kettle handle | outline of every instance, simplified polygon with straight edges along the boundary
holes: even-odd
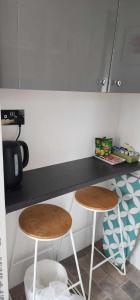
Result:
[[[22,145],[23,151],[23,159],[22,166],[23,168],[27,166],[29,159],[29,151],[28,147],[26,143],[22,141],[18,141],[18,142],[20,145],[21,147]]]

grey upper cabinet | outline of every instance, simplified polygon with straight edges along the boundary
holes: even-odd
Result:
[[[114,0],[19,0],[19,35],[18,39],[19,55],[19,81],[21,89],[32,89],[80,91],[106,91],[107,87],[113,43],[117,9],[118,1]]]
[[[0,0],[0,88],[11,88],[72,91],[103,92],[140,92],[140,0]]]
[[[19,86],[18,62],[18,49],[17,45],[18,39],[18,5],[17,0],[0,0],[0,88],[18,88]]]
[[[140,0],[120,0],[117,25],[116,36],[115,44],[113,54],[111,67],[110,78],[109,91],[112,92],[129,92],[127,93],[134,92],[140,92]]]

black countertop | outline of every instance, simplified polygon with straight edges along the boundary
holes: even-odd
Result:
[[[83,187],[90,185],[96,184],[115,177],[116,176],[130,173],[140,169],[140,162],[129,164],[125,162],[119,165],[112,166],[93,157],[92,157],[82,159],[54,165],[46,167],[36,169],[24,172],[23,180],[21,185],[16,189],[11,191],[7,191],[5,195],[6,205],[6,212],[9,213],[46,200],[71,192]]]

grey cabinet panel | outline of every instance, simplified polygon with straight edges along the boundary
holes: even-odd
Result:
[[[0,0],[0,88],[18,88],[19,84],[18,83],[19,81],[18,76],[19,78],[18,69],[18,49],[17,45],[18,39],[18,5],[17,0]]]
[[[109,91],[112,92],[127,92],[131,93],[132,92],[137,93],[135,92],[140,92],[140,0],[120,0],[117,29],[115,46],[114,51],[112,62],[110,78],[111,78],[110,82]],[[118,80],[121,81],[119,86],[116,84]]]
[[[118,0],[38,0],[19,0],[19,70],[20,88],[31,89],[59,90],[92,91],[101,91],[102,89],[100,82],[104,77],[108,78],[114,33]],[[99,84],[96,83],[98,78]],[[106,88],[106,83],[104,88]]]

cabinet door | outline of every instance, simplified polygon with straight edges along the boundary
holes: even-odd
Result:
[[[116,34],[116,38],[112,63],[110,78],[111,78],[110,82],[109,91],[114,92],[140,92],[140,0],[120,0],[118,19],[117,29]]]
[[[107,82],[101,82],[104,78],[108,77],[116,17],[117,5],[118,1],[114,0],[38,0],[20,0],[19,45],[19,53],[20,87],[24,89],[66,90],[85,91],[97,91],[106,90]]]
[[[18,39],[18,0],[0,0],[0,88],[18,88],[19,84],[18,83],[18,49],[17,45]]]
[[[4,186],[4,182],[3,163],[3,157],[2,144],[2,140],[1,123],[0,126],[0,169],[0,299],[3,300],[9,300],[8,285],[7,258],[6,231],[6,220],[5,203]],[[1,106],[0,109],[1,111]]]

